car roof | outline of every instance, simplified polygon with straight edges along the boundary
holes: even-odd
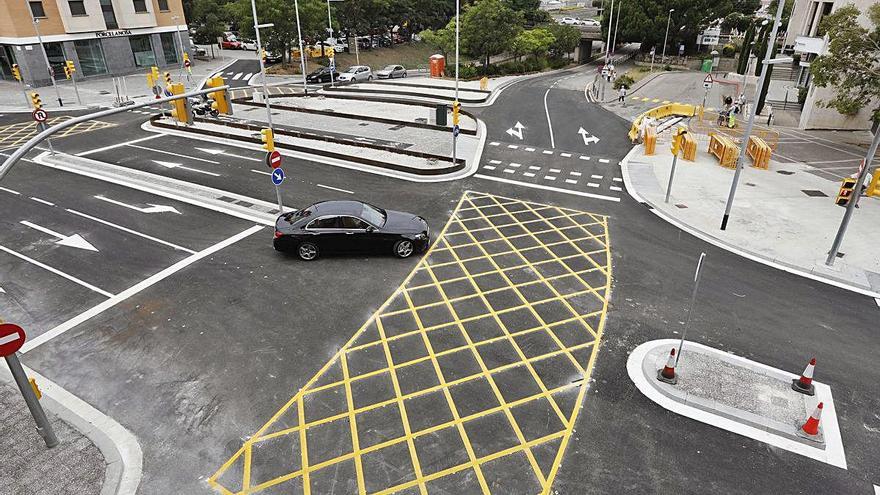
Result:
[[[350,215],[359,216],[363,209],[364,203],[358,201],[342,200],[332,200],[330,201],[325,201],[314,204],[308,208],[310,209],[314,208],[317,215]]]

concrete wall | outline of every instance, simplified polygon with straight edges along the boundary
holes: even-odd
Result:
[[[805,129],[831,129],[854,130],[869,130],[872,124],[871,118],[871,110],[877,107],[880,102],[872,102],[866,105],[857,114],[850,116],[839,114],[835,108],[826,108],[818,103],[824,100],[828,100],[834,97],[834,89],[817,87],[813,85],[810,89],[802,111],[799,127]]]
[[[106,38],[101,40],[103,50],[106,64],[110,73],[118,75],[134,72],[137,68],[134,61],[134,56],[129,41],[127,37],[116,37],[114,38]]]
[[[83,15],[73,16],[70,11],[69,2],[65,0],[57,0],[59,10],[66,32],[71,33],[95,31],[104,31],[106,28],[99,0],[83,0],[87,15]]]

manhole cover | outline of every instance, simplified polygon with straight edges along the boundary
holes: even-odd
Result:
[[[748,182],[746,182],[745,185],[748,186],[752,187],[756,187],[756,184]]]
[[[777,173],[784,175],[793,175],[794,173],[795,172],[784,170],[778,170]]]
[[[680,209],[684,209],[689,208],[686,205],[682,204],[676,204],[675,206]]]
[[[813,197],[828,197],[825,193],[819,190],[802,190],[802,192],[808,196]]]
[[[105,90],[102,90],[98,92],[100,93],[98,94],[102,95],[106,95],[111,94],[110,92]]]

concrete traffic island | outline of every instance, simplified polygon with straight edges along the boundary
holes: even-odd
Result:
[[[811,396],[792,390],[792,380],[799,379],[797,375],[696,343],[686,340],[674,371],[676,379],[674,385],[658,378],[658,370],[663,370],[669,359],[670,349],[677,349],[680,341],[676,339],[665,339],[646,342],[634,349],[627,362],[627,370],[630,378],[644,395],[662,407],[695,420],[845,469],[847,465],[830,387],[814,380],[815,395]],[[804,434],[803,427],[820,403],[822,412],[817,435]]]

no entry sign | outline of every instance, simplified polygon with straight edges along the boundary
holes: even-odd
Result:
[[[39,109],[35,109],[32,114],[33,115],[33,119],[37,122],[42,123],[46,121],[48,117],[48,113],[44,109],[40,108]]]
[[[0,324],[0,357],[3,357],[11,355],[17,352],[24,344],[26,337],[24,330],[19,326],[12,324]]]
[[[266,162],[269,167],[275,169],[281,167],[282,163],[282,156],[279,151],[276,150],[266,154]]]

